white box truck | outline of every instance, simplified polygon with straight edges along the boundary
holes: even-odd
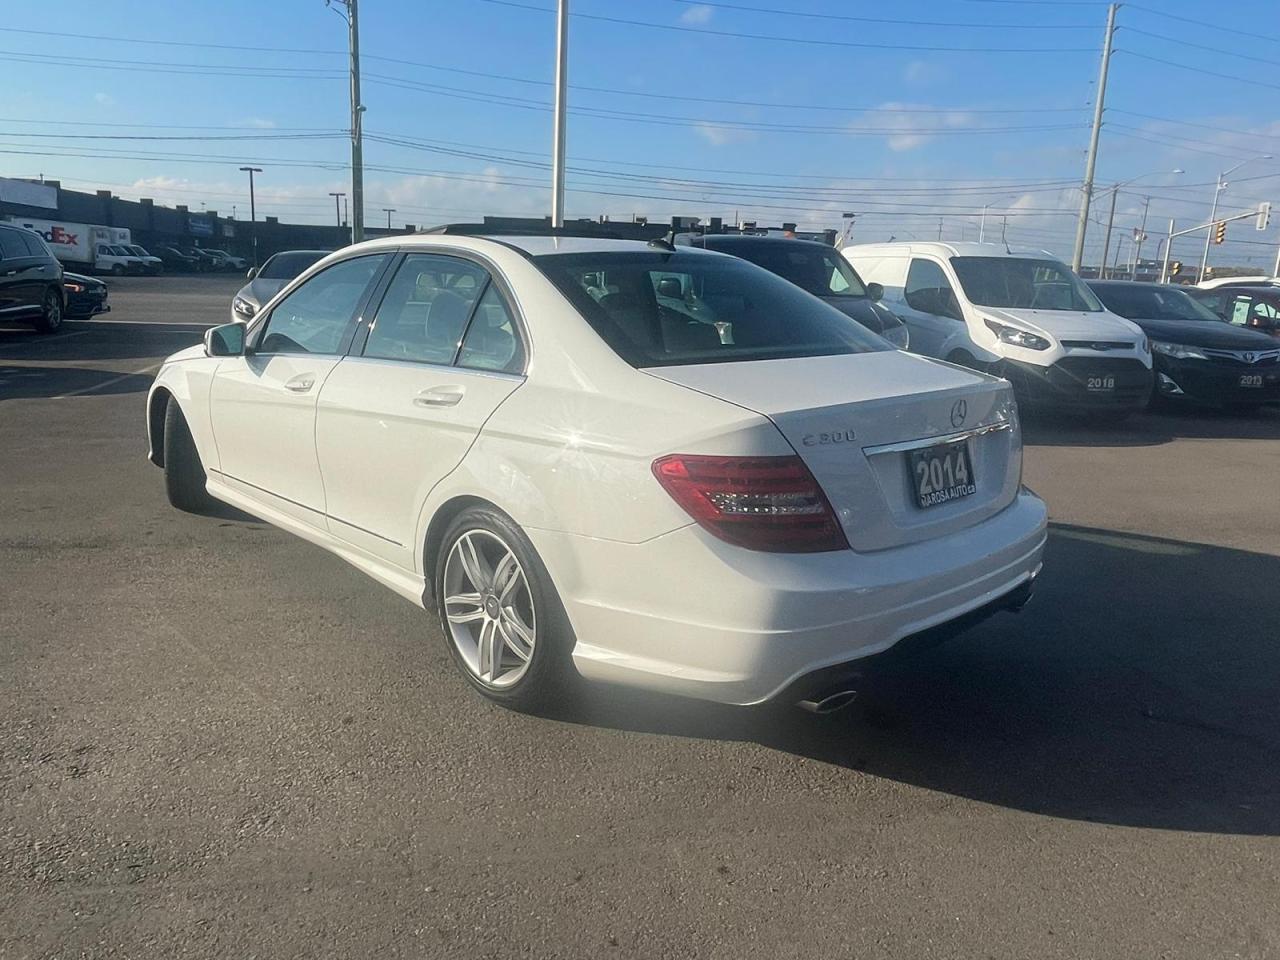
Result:
[[[28,218],[15,217],[10,221],[18,226],[35,231],[42,236],[58,260],[65,265],[74,269],[113,274],[117,276],[140,271],[141,260],[120,245],[131,243],[130,232],[127,228],[113,228],[105,226]]]

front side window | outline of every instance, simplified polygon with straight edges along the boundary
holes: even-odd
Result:
[[[404,360],[446,365],[453,363],[473,308],[489,280],[487,272],[475,264],[452,257],[428,254],[411,254],[405,258],[383,297],[363,351],[363,356],[377,359]]]
[[[271,311],[256,352],[263,353],[294,353],[335,354],[340,352],[356,311],[370,284],[385,262],[387,254],[352,258],[335,264],[301,284]]]
[[[545,255],[534,258],[535,264],[568,299],[598,335],[627,362],[638,367],[861,353],[893,348],[863,327],[775,274],[737,258],[690,252],[643,251]]]
[[[1057,311],[1102,312],[1103,306],[1094,293],[1065,265],[1053,260],[1016,257],[952,257],[951,264],[970,303],[989,307]]]
[[[960,309],[950,282],[941,266],[932,260],[914,259],[910,263],[904,287],[904,298],[909,306],[924,313],[940,316],[960,318]]]

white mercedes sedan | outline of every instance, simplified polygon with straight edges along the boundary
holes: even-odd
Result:
[[[172,505],[197,512],[222,500],[325,548],[437,616],[459,670],[480,693],[516,708],[544,704],[579,677],[741,705],[793,700],[821,710],[840,702],[866,658],[936,639],[1027,601],[1047,536],[1045,506],[1021,484],[1021,427],[1007,381],[902,352],[825,303],[767,271],[734,257],[660,242],[473,234],[442,232],[370,241],[330,254],[284,288],[247,324],[222,325],[165,362],[147,399],[149,458],[162,468]]]

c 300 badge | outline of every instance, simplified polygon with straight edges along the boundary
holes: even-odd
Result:
[[[805,435],[802,439],[803,445],[809,446],[847,443],[855,440],[855,430],[849,429],[829,432],[823,432]]]

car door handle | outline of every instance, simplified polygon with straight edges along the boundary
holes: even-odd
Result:
[[[423,390],[414,398],[413,403],[418,406],[427,407],[449,407],[457,405],[465,394],[465,387],[451,385]]]
[[[287,390],[297,393],[307,393],[313,386],[315,381],[313,376],[309,374],[304,374],[295,377],[283,384]]]
[[[17,268],[5,271],[3,275],[6,276],[11,276],[15,275],[19,272]]]

